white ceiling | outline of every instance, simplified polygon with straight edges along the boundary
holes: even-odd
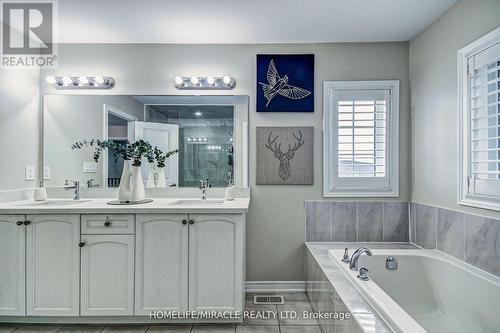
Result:
[[[63,43],[214,43],[232,44],[275,43],[348,42],[405,41],[414,37],[457,1],[455,0],[246,0],[58,0],[59,9],[58,40]]]

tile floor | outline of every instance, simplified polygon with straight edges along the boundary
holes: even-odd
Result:
[[[316,320],[310,320],[301,318],[295,319],[282,319],[278,317],[276,318],[260,319],[262,318],[252,318],[245,319],[243,324],[227,324],[223,325],[217,324],[174,325],[157,323],[151,324],[109,325],[69,325],[39,324],[26,324],[24,325],[0,323],[0,333],[75,333],[112,333],[116,332],[131,333],[233,333],[322,333]],[[253,294],[247,294],[246,305],[246,310],[273,311],[282,311],[293,310],[299,312],[312,310],[305,293],[279,293],[285,297],[285,305],[253,305]]]

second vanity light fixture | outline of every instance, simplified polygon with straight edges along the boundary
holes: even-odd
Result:
[[[232,78],[228,76],[219,77],[209,76],[176,76],[174,80],[174,86],[178,89],[198,89],[202,90],[209,89],[233,89],[236,85],[236,81]]]
[[[114,87],[115,83],[114,79],[110,77],[94,76],[78,76],[80,77],[72,76],[46,76],[46,82],[52,86],[57,89],[110,89]]]

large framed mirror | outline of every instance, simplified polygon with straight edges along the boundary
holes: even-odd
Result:
[[[98,188],[119,186],[124,161],[109,150],[104,150],[96,163],[94,157],[95,147],[88,145],[78,149],[71,148],[75,142],[90,142],[94,139],[109,140],[118,143],[134,142],[142,139],[164,152],[178,149],[178,153],[168,158],[164,169],[166,181],[164,187],[198,187],[202,179],[210,179],[211,187],[226,187],[230,181],[237,186],[248,187],[248,96],[158,96],[136,95],[79,95],[61,94],[59,95],[45,95],[43,99],[42,134],[43,140],[41,156],[43,161],[39,168],[44,176],[43,183],[44,187],[62,187],[68,179],[79,181],[86,186]],[[146,183],[150,175],[148,162],[145,158],[141,165],[141,172]]]

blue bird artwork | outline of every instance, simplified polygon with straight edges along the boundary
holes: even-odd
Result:
[[[257,55],[257,80],[258,84],[257,89],[257,112],[314,112],[314,100],[313,96],[314,86],[314,55]]]

